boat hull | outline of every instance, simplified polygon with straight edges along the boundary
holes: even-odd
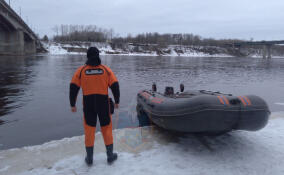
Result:
[[[138,113],[145,112],[152,122],[161,127],[170,130],[181,132],[192,132],[196,133],[203,132],[224,132],[234,130],[239,130],[256,131],[262,129],[267,124],[270,113],[269,109],[265,101],[259,97],[251,95],[237,97],[229,94],[228,95],[209,91],[190,91],[169,97],[165,96],[156,92],[148,91],[142,91],[137,95],[138,107]]]

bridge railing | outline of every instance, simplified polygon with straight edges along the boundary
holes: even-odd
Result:
[[[36,40],[38,40],[38,37],[37,36],[30,28],[20,16],[3,0],[0,0],[0,9],[3,13],[4,15],[5,13],[6,17],[8,17],[15,20],[16,21],[21,25],[23,26],[23,30],[24,28],[29,34],[30,35]]]

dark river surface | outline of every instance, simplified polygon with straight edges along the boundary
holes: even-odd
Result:
[[[31,145],[40,144],[52,140],[81,135],[83,134],[82,117],[82,100],[81,95],[78,99],[78,112],[74,114],[70,112],[69,101],[69,82],[76,68],[85,63],[85,56],[77,55],[68,55],[58,56],[43,55],[39,56],[15,57],[0,57],[0,150]],[[163,91],[166,85],[174,86],[177,91],[180,83],[184,83],[187,90],[192,89],[202,89],[206,90],[219,91],[236,95],[242,95],[255,94],[265,99],[269,104],[271,111],[284,111],[284,106],[276,103],[284,103],[284,59],[276,59],[266,60],[259,58],[197,58],[175,57],[156,57],[134,56],[101,56],[103,64],[107,65],[113,70],[120,82],[121,92],[121,103],[119,114],[114,115],[114,128],[134,127],[138,125],[135,108],[136,106],[136,95],[139,90],[146,89],[150,89],[153,82],[156,82],[159,91]]]

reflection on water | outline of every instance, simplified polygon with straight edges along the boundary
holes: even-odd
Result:
[[[0,116],[2,116],[11,112],[15,109],[21,106],[21,105],[18,104],[17,106],[16,102],[18,100],[12,97],[17,97],[24,94],[20,92],[23,92],[19,89],[12,89],[2,88],[1,86],[0,91]]]
[[[24,103],[28,101],[28,98],[26,98],[28,95],[26,91],[28,86],[33,80],[34,74],[33,67],[36,62],[39,58],[31,57],[9,57],[1,58],[0,56],[0,117],[8,114],[14,111],[18,108],[24,105]],[[0,125],[5,123],[5,121],[1,120]]]
[[[284,59],[279,59],[265,60],[258,58],[196,58],[174,57],[115,56],[102,56],[102,62],[110,67],[116,74],[120,82],[121,92],[121,102],[120,109],[113,117],[115,128],[120,128],[138,126],[140,119],[136,119],[136,96],[137,92],[143,89],[150,89],[153,82],[156,82],[159,91],[164,91],[164,87],[169,85],[178,90],[180,82],[185,85],[185,90],[194,89],[203,89],[227,93],[231,93],[235,95],[254,94],[266,99],[272,111],[283,111],[283,106],[273,104],[275,103],[284,103],[284,95],[283,91],[284,83]],[[69,82],[76,68],[85,63],[86,57],[73,55],[67,56],[46,56],[22,57],[0,57],[0,145],[0,149],[4,149],[34,144],[39,144],[51,140],[83,134],[82,119],[82,97],[78,97],[78,113],[74,114],[70,113],[69,100]]]

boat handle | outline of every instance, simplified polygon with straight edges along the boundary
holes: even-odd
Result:
[[[230,104],[235,105],[237,105],[241,103],[242,102],[238,99],[233,99],[229,100]]]

